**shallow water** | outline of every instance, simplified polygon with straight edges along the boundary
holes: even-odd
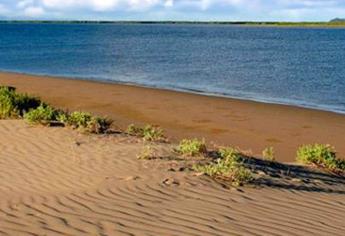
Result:
[[[196,92],[276,103],[289,104],[345,113],[345,29],[239,27],[235,26],[201,25],[168,25],[82,24],[0,24],[0,70],[37,74],[137,84],[146,86]]]

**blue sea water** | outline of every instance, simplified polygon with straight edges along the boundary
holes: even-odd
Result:
[[[288,104],[345,113],[345,29],[243,27],[219,25],[184,25],[102,24],[0,24],[0,70],[42,75],[60,76],[123,83],[139,84],[145,86],[203,93],[210,95],[218,95],[274,103]]]

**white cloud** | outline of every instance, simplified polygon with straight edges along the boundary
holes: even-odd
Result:
[[[32,18],[41,16],[45,14],[45,10],[41,7],[28,7],[24,9],[24,15],[28,17],[31,17]]]
[[[173,7],[174,3],[174,1],[172,0],[167,0],[164,4],[165,7]]]
[[[78,8],[82,8],[97,11],[103,11],[124,10],[137,10],[148,9],[156,6],[163,5],[167,2],[174,2],[171,0],[41,0],[43,6],[48,8],[55,9]]]
[[[226,20],[324,20],[336,17],[345,17],[345,0],[0,0],[0,15],[22,18],[26,16],[47,18],[54,16],[67,19],[105,19],[103,18],[112,19],[115,17],[128,19],[200,19],[205,20],[209,19],[213,20],[217,19]]]
[[[23,1],[19,1],[16,6],[19,8],[25,8],[30,6],[33,5],[34,1],[32,0],[21,0]]]
[[[4,5],[0,4],[0,17],[2,15],[6,15],[9,11]]]

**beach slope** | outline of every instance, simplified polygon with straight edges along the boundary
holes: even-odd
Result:
[[[204,176],[196,176],[192,173],[178,170],[179,162],[158,160],[148,161],[138,160],[136,156],[143,146],[142,140],[120,134],[101,136],[84,134],[65,128],[51,128],[27,125],[24,121],[0,121],[0,235],[304,235],[343,235],[345,228],[345,206],[344,202],[345,186],[345,178],[314,170],[302,169],[293,174],[300,177],[296,180],[290,179],[280,180],[273,186],[264,185],[260,187],[226,188]],[[169,144],[157,144],[160,149],[169,148]]]

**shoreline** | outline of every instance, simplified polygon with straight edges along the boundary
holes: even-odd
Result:
[[[204,92],[200,90],[190,89],[186,88],[170,87],[165,87],[167,88],[151,85],[147,85],[136,83],[118,81],[107,79],[102,79],[98,80],[92,77],[82,77],[58,75],[52,75],[40,73],[31,73],[16,71],[9,71],[0,69],[0,74],[14,74],[26,76],[35,76],[42,77],[59,79],[64,80],[72,80],[92,82],[106,84],[120,85],[136,87],[141,88],[154,89],[164,91],[169,91],[181,93],[191,94],[209,97],[222,98],[236,100],[246,102],[262,103],[270,105],[279,105],[283,106],[300,108],[305,109],[324,112],[328,112],[345,116],[345,111],[335,109],[333,110],[322,105],[318,107],[316,104],[298,104],[293,102],[289,103],[289,101],[285,102],[276,100],[276,101],[263,98],[243,97],[238,97],[216,92]]]
[[[105,115],[115,120],[115,124],[124,129],[129,123],[136,123],[140,124],[149,123],[161,126],[175,140],[186,137],[204,137],[207,141],[214,142],[220,145],[230,145],[239,147],[244,150],[252,149],[254,154],[259,155],[266,146],[274,146],[279,161],[292,162],[295,157],[295,151],[299,145],[318,142],[323,143],[328,143],[336,147],[341,157],[344,157],[345,149],[342,136],[345,132],[345,115],[324,111],[287,105],[271,104],[253,101],[204,95],[133,85],[93,81],[89,80],[69,79],[62,77],[38,76],[16,73],[0,72],[0,84],[17,87],[18,91],[25,92],[38,96],[55,106],[66,109],[83,110],[93,112],[100,115]]]

